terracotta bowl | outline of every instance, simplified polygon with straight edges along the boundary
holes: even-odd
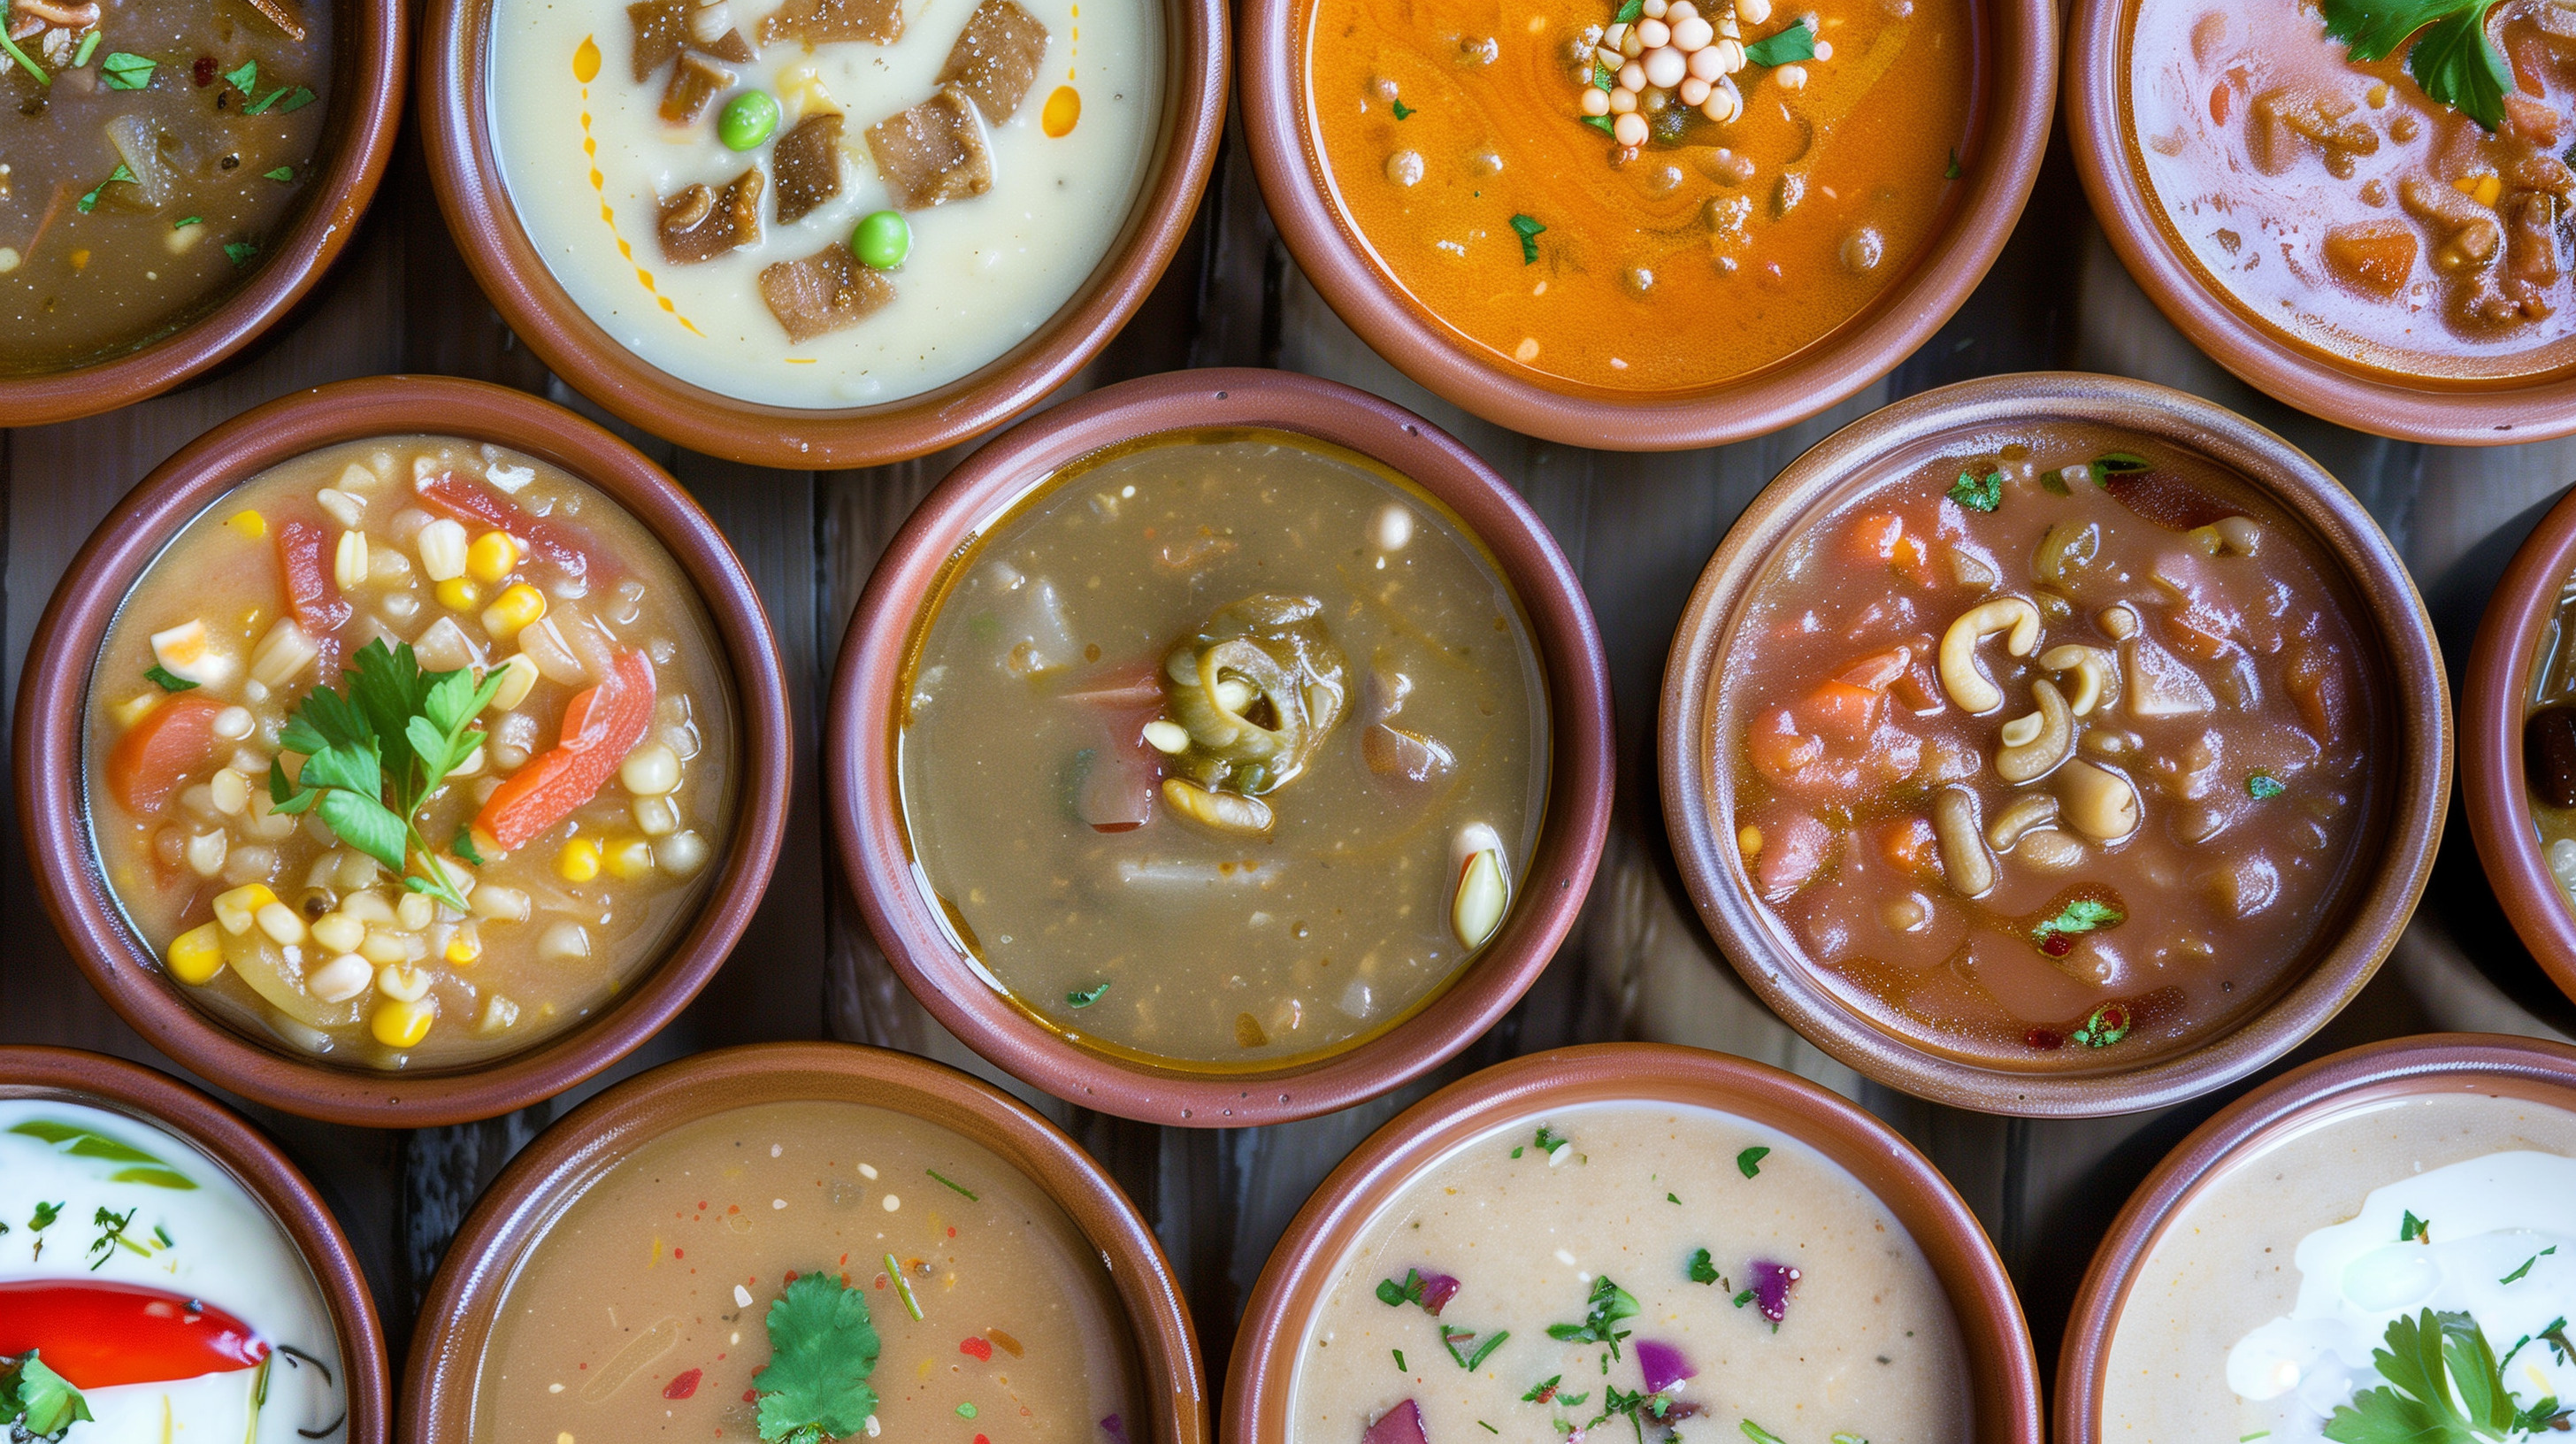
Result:
[[[793,469],[864,467],[909,459],[973,438],[1026,412],[1089,362],[1139,307],[1173,257],[1191,222],[1214,160],[1226,110],[1228,12],[1224,0],[1164,0],[1167,56],[1162,138],[1123,232],[1083,287],[1048,322],[998,359],[955,381],[898,401],[834,410],[779,407],[721,395],[661,371],[625,348],[580,310],[547,269],[511,206],[486,121],[486,54],[493,0],[428,0],[422,45],[421,120],[437,198],[472,272],[506,322],[546,364],[589,398],[631,424],[696,450],[746,463]]]
[[[2305,346],[2263,323],[2194,261],[2145,180],[2138,155],[2127,85],[2132,72],[2131,43],[2139,0],[2076,0],[2067,35],[2066,116],[2078,171],[2102,229],[2136,281],[2170,321],[2201,349],[2245,382],[2278,400],[2342,426],[2399,439],[2449,445],[2490,445],[2543,440],[2576,432],[2576,374],[2505,384],[2422,379],[2363,365]]]
[[[2464,686],[2461,748],[2462,790],[2471,833],[2487,877],[2520,939],[2557,987],[2576,1001],[2576,911],[2547,865],[2532,812],[2523,741],[2532,675],[2564,585],[2576,569],[2576,494],[2555,505],[2517,551],[2488,602],[2469,657]]]
[[[2364,986],[2396,941],[2425,886],[2443,826],[2450,782],[2451,726],[2447,681],[2429,621],[2410,577],[2374,520],[2328,472],[2276,435],[2212,403],[2150,383],[2078,373],[2030,373],[1973,380],[1916,396],[1877,411],[1819,443],[1778,476],[1737,521],[1706,568],[1681,619],[1667,665],[1657,734],[1665,821],[1685,881],[1707,927],[1750,988],[1814,1044],[1878,1082],[1951,1106],[2026,1116],[2097,1116],[2165,1106],[2221,1086],[2275,1060],[2323,1025]],[[2321,555],[2339,562],[2349,594],[2361,603],[2351,621],[2374,659],[2393,713],[2379,721],[2390,744],[2380,816],[2357,837],[2355,875],[2344,887],[2341,920],[2322,930],[2306,967],[2233,1028],[2178,1054],[2079,1071],[2015,1072],[1919,1049],[1837,998],[1757,897],[1736,849],[1713,829],[1732,812],[1733,762],[1713,765],[1716,687],[1749,596],[1785,545],[1852,493],[1971,437],[2047,419],[2118,426],[2198,453],[2232,470],[2307,528]]]
[[[0,1047],[0,1099],[49,1099],[95,1107],[153,1125],[183,1139],[219,1165],[276,1220],[304,1260],[335,1326],[348,1410],[345,1444],[385,1444],[390,1431],[390,1387],[384,1340],[372,1297],[353,1249],[313,1185],[262,1133],[217,1100],[160,1072],[100,1054],[47,1047]]]
[[[42,425],[101,414],[162,394],[239,355],[310,293],[354,233],[386,168],[397,131],[408,73],[409,23],[404,0],[334,0],[337,31],[329,109],[316,156],[319,171],[269,256],[247,283],[181,327],[136,349],[74,369],[25,375],[0,375],[0,414],[11,427]]]
[[[1335,200],[1313,124],[1307,54],[1316,0],[1247,0],[1242,31],[1241,112],[1264,201],[1303,274],[1353,331],[1402,372],[1444,399],[1492,423],[1567,444],[1616,450],[1679,450],[1731,443],[1770,433],[1825,410],[1886,374],[1940,329],[1982,280],[2012,231],[2033,188],[2055,105],[2058,21],[2052,0],[1979,0],[1979,42],[1986,60],[1977,125],[1958,159],[1964,173],[1942,225],[1923,241],[1920,261],[1861,311],[1819,340],[1778,363],[1711,387],[1660,393],[1616,390],[1537,376],[1507,365],[1424,310],[1386,273]]]
[[[406,1444],[463,1444],[472,1437],[473,1403],[483,1350],[504,1291],[526,1251],[600,1172],[641,1145],[677,1126],[727,1110],[767,1103],[816,1100],[862,1103],[927,1120],[996,1153],[1042,1187],[1097,1250],[1125,1309],[1151,1422],[1134,1444],[1207,1444],[1210,1427],[1193,1324],[1152,1229],[1105,1170],[1054,1125],[1003,1092],[944,1065],[899,1052],[835,1043],[771,1043],[705,1052],[622,1082],[556,1123],[517,1156],[480,1199],[449,1246],[432,1284],[406,1368],[402,1436]]]
[[[223,1087],[288,1113],[361,1126],[413,1128],[488,1118],[558,1094],[625,1056],[683,1008],[720,966],[759,902],[781,848],[792,761],[782,665],[753,585],[717,527],[663,471],[607,431],[529,394],[464,379],[389,376],[341,382],[289,395],[216,427],[161,464],[106,518],[68,568],[35,631],[21,685],[15,739],[19,813],[40,896],[76,960],[118,1014],[168,1055]],[[173,537],[219,497],[267,468],[333,443],[417,432],[493,442],[558,465],[615,499],[656,536],[695,584],[730,658],[743,756],[734,828],[701,914],[663,960],[596,1017],[518,1055],[466,1070],[402,1073],[346,1068],[237,1031],[184,997],[127,922],[103,875],[86,821],[84,738],[92,664],[129,589]]]
[[[2167,1227],[2212,1183],[2276,1145],[2337,1115],[2404,1097],[2440,1094],[2477,1094],[2530,1101],[2576,1111],[2576,1048],[2538,1040],[2479,1034],[2429,1034],[2357,1047],[2294,1070],[2242,1097],[2198,1128],[2166,1157],[2121,1210],[2083,1277],[2066,1330],[2056,1378],[2053,1438],[2060,1444],[2095,1444],[2105,1438],[2100,1421],[2113,1330],[2140,1271]]]
[[[1601,854],[1611,801],[1610,701],[1603,650],[1580,584],[1539,519],[1507,484],[1457,441],[1406,410],[1338,383],[1278,371],[1203,369],[1124,382],[1051,409],[978,450],[929,495],[885,551],[862,597],[838,661],[825,752],[827,800],[838,849],[877,941],[920,1002],[979,1054],[1033,1085],[1083,1106],[1150,1122],[1202,1127],[1242,1126],[1307,1117],[1375,1097],[1445,1062],[1502,1016],[1534,981],[1574,922]],[[964,547],[1038,481],[1106,445],[1168,430],[1259,426],[1310,435],[1374,458],[1411,479],[1451,509],[1492,554],[1522,603],[1549,690],[1553,745],[1546,819],[1524,882],[1502,929],[1450,985],[1397,1025],[1349,1049],[1266,1073],[1191,1071],[1131,1062],[1074,1045],[1038,1023],[980,975],[980,965],[950,942],[933,901],[918,882],[902,818],[895,764],[896,701],[907,653],[926,618],[921,606]]]
[[[1444,1154],[1497,1126],[1575,1105],[1630,1101],[1699,1106],[1732,1114],[1802,1140],[1860,1179],[1911,1234],[1949,1295],[1972,1374],[1974,1437],[1989,1444],[2035,1444],[2042,1438],[2038,1366],[2026,1322],[2000,1257],[1966,1204],[1932,1164],[1901,1137],[1850,1101],[1785,1072],[1728,1055],[1672,1045],[1620,1043],[1574,1047],[1512,1059],[1447,1087],[1383,1126],[1338,1166],[1300,1210],[1263,1268],[1236,1338],[1220,1417],[1222,1444],[1274,1444],[1289,1439],[1295,1376],[1307,1332],[1339,1265],[1378,1210]]]

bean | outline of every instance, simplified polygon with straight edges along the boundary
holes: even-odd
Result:
[[[2531,789],[2537,800],[2554,807],[2576,809],[2576,706],[2561,705],[2540,709],[2527,719],[2524,736],[2525,763]]]
[[[765,92],[754,90],[738,95],[728,102],[719,116],[718,137],[728,148],[738,152],[751,150],[764,142],[775,132],[780,116],[778,102]]]

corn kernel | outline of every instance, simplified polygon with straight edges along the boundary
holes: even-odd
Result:
[[[426,996],[432,980],[426,970],[401,964],[380,967],[375,976],[375,984],[379,993],[385,997],[398,1001],[407,1002],[417,1001]]]
[[[439,518],[422,525],[415,538],[415,545],[421,558],[424,573],[432,582],[442,582],[464,576],[467,566],[468,542],[462,525],[451,519]]]
[[[642,837],[613,839],[602,851],[603,864],[612,877],[622,880],[631,880],[648,875],[654,867],[651,843]]]
[[[352,893],[342,900],[341,911],[363,924],[376,925],[391,924],[396,916],[392,904],[380,893],[365,891]]]
[[[216,923],[206,923],[182,933],[171,943],[166,961],[168,971],[181,982],[192,985],[202,985],[212,980],[225,966],[221,945],[221,930]]]
[[[525,582],[507,587],[483,612],[482,619],[486,632],[496,639],[514,637],[518,631],[546,615],[547,605],[543,594]]]
[[[357,951],[359,955],[372,964],[383,966],[408,961],[410,956],[403,935],[385,930],[369,930]]]
[[[557,871],[562,878],[573,882],[589,882],[597,877],[601,868],[600,852],[596,845],[586,838],[574,838],[566,843],[560,851],[556,860]]]
[[[540,675],[536,663],[524,654],[514,654],[495,665],[507,674],[499,685],[490,705],[493,710],[504,712],[515,710],[526,699]]]
[[[444,953],[445,960],[452,965],[463,966],[471,965],[479,959],[482,951],[478,931],[469,923],[458,928],[451,936]]]
[[[467,573],[486,585],[499,585],[516,569],[519,559],[518,551],[507,534],[497,531],[489,531],[474,539],[468,550]]]
[[[353,591],[366,582],[370,567],[370,551],[366,534],[359,530],[347,530],[342,532],[335,546],[334,581],[343,592]]]
[[[244,510],[227,519],[226,525],[247,539],[256,540],[264,538],[267,533],[267,525],[261,513],[255,510]]]
[[[468,578],[460,576],[439,582],[435,589],[436,599],[449,610],[461,612],[474,610],[482,598],[480,586]]]
[[[402,930],[415,932],[426,928],[434,920],[437,902],[426,894],[407,891],[395,904],[396,923]]]
[[[405,1049],[416,1046],[424,1039],[435,1017],[434,1007],[425,999],[408,1001],[392,1000],[380,1003],[370,1019],[370,1029],[377,1041],[388,1048]]]
[[[316,942],[333,954],[351,953],[363,942],[366,930],[362,922],[343,911],[333,911],[312,923],[310,930]]]
[[[277,898],[269,887],[261,883],[251,883],[218,894],[211,902],[217,921],[227,933],[238,936],[247,932],[251,928],[260,909],[277,903]]]
[[[271,901],[256,908],[254,919],[261,932],[281,946],[292,946],[304,941],[307,931],[303,918],[292,908],[280,902]]]

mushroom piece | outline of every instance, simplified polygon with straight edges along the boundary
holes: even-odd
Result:
[[[2066,821],[2076,830],[2097,841],[2115,842],[2130,836],[2139,825],[2140,811],[2137,790],[2124,776],[2080,759],[2067,762],[2056,773],[2056,789]]]
[[[1992,711],[2003,704],[2003,694],[1976,660],[1976,648],[1989,637],[2003,635],[2008,654],[2026,657],[2038,643],[2042,616],[2033,601],[2014,594],[1985,601],[1960,615],[1944,634],[1938,653],[1938,673],[1951,700],[1972,716]]]
[[[1945,877],[1951,889],[1970,899],[1982,896],[1995,887],[1996,869],[1979,826],[1979,806],[1976,794],[1954,784],[1934,795],[1931,808],[1934,831]]]
[[[2068,759],[2074,751],[2075,734],[2070,704],[2053,682],[2041,678],[2032,683],[2031,692],[2038,711],[2005,724],[2001,734],[2006,745],[1997,753],[1995,764],[1998,775],[2008,783],[2017,785],[2039,779]]]

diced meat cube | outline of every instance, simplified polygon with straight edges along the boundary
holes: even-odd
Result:
[[[762,297],[793,343],[800,343],[854,324],[891,301],[896,293],[893,281],[882,272],[856,261],[845,245],[834,243],[801,260],[774,263],[763,269],[759,281]]]
[[[776,193],[776,217],[780,224],[792,224],[838,195],[842,187],[841,139],[845,117],[838,112],[820,111],[808,115],[775,144],[772,161]]]
[[[2386,219],[2336,227],[2328,231],[2323,242],[2323,257],[2330,272],[2346,286],[2384,300],[2394,297],[2406,284],[2420,247],[2416,234],[2402,222]]]
[[[972,98],[989,122],[998,124],[1011,118],[1032,86],[1048,49],[1049,35],[1043,23],[1014,0],[981,0],[951,51],[937,79],[943,86],[954,82]]]
[[[991,160],[974,104],[957,86],[945,86],[929,100],[877,123],[866,132],[867,145],[898,209],[923,209],[985,193],[992,183]]]
[[[2404,209],[2444,233],[2445,238],[2434,254],[2436,268],[2453,273],[2481,268],[2494,257],[2502,242],[2501,229],[2487,209],[2453,187],[2419,177],[2408,177],[2399,184],[2400,201]]]
[[[701,118],[716,95],[734,82],[734,75],[697,55],[683,53],[675,66],[661,100],[659,112],[662,121],[678,125],[693,124]]]
[[[846,41],[862,41],[883,45],[893,44],[904,31],[904,15],[900,0],[791,0],[763,20],[760,37],[765,45],[787,37],[817,44]]]
[[[2247,137],[2249,158],[2264,174],[2282,174],[2298,159],[2304,140],[2322,152],[2330,174],[2347,179],[2355,172],[2355,158],[2376,153],[2380,143],[2379,135],[2364,124],[2343,119],[2356,107],[2352,99],[2329,92],[2311,92],[2284,86],[2255,95],[2248,112]]]
[[[662,201],[657,225],[663,254],[672,264],[696,264],[759,240],[758,201],[765,184],[761,171],[754,165],[718,192],[700,182]]]

